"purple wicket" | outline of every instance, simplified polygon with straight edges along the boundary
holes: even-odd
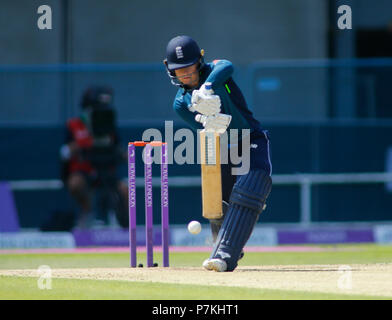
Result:
[[[162,235],[163,262],[163,267],[169,267],[169,201],[168,178],[168,171],[167,144],[163,144],[161,148],[161,213]]]
[[[152,160],[151,155],[152,149],[151,145],[147,144],[144,150],[145,151],[144,158],[145,193],[145,211],[146,241],[147,263],[147,267],[153,267],[153,201],[152,178]]]
[[[154,267],[153,256],[153,196],[152,173],[152,158],[151,154],[154,147],[161,147],[161,215],[162,237],[163,267],[169,267],[169,202],[168,177],[167,144],[154,142],[153,143],[135,142],[128,145],[128,176],[129,198],[129,231],[130,253],[130,266],[135,268],[137,264],[136,219],[136,173],[135,160],[136,146],[145,146],[144,153],[145,196],[145,220],[146,224],[145,229],[147,257],[147,267]]]
[[[136,178],[135,155],[135,146],[132,144],[128,144],[128,186],[129,190],[128,194],[129,200],[129,231],[130,253],[130,267],[136,267],[136,256],[137,252],[136,241]]]

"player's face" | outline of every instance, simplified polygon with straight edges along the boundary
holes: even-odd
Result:
[[[192,88],[198,86],[199,80],[199,78],[198,65],[196,64],[188,67],[175,70],[175,74],[179,81],[183,84]]]

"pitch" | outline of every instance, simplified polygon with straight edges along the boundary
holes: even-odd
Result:
[[[272,247],[255,250],[249,248],[239,266],[234,272],[220,273],[206,271],[201,268],[200,263],[208,254],[207,252],[190,252],[172,251],[170,268],[128,268],[129,256],[126,251],[94,253],[94,249],[87,253],[29,253],[3,252],[0,257],[0,299],[162,299],[224,299],[231,300],[252,299],[256,300],[269,299],[392,299],[392,246],[362,245],[342,246],[329,246]],[[38,288],[37,283],[39,276],[37,268],[43,264],[51,267],[51,288],[44,290]],[[156,261],[160,261],[161,257],[158,253]],[[141,261],[146,260],[143,254]]]

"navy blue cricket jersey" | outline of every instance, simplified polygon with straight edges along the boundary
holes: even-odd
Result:
[[[254,118],[252,113],[249,109],[241,91],[232,78],[233,70],[233,66],[231,62],[227,60],[216,60],[211,63],[206,63],[200,72],[200,86],[206,82],[211,82],[214,94],[219,95],[221,100],[221,113],[232,115],[232,120],[228,129],[250,129],[252,132],[257,131],[261,132],[263,131],[259,122]],[[187,90],[180,88],[176,95],[173,107],[180,117],[184,120],[195,130],[203,128],[201,124],[194,119],[196,114],[188,110],[188,106],[191,104],[192,90]]]
[[[211,63],[206,63],[200,72],[200,86],[206,82],[211,82],[214,94],[219,95],[221,102],[221,113],[232,115],[232,119],[228,129],[239,129],[238,136],[241,140],[241,129],[249,129],[251,134],[250,139],[252,146],[258,145],[256,149],[251,149],[251,169],[262,168],[271,174],[272,168],[270,157],[268,132],[263,130],[259,121],[254,118],[253,114],[249,109],[241,91],[232,78],[233,70],[234,72],[233,64],[227,60],[215,60]],[[203,129],[203,125],[195,120],[196,113],[189,110],[188,107],[191,103],[192,93],[193,90],[187,90],[180,88],[177,93],[173,106],[174,109],[179,116],[190,125],[193,130]]]

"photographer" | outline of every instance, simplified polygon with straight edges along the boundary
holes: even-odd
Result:
[[[108,224],[109,220],[108,213],[111,209],[115,213],[117,221],[122,227],[128,226],[127,201],[127,186],[116,178],[116,168],[119,163],[126,160],[126,154],[120,150],[118,136],[116,132],[115,117],[115,112],[112,105],[113,95],[113,90],[108,87],[93,86],[87,89],[84,93],[81,100],[82,113],[80,117],[70,119],[67,123],[67,134],[66,143],[61,147],[60,152],[62,163],[62,180],[81,209],[77,219],[76,228],[88,228]]]

